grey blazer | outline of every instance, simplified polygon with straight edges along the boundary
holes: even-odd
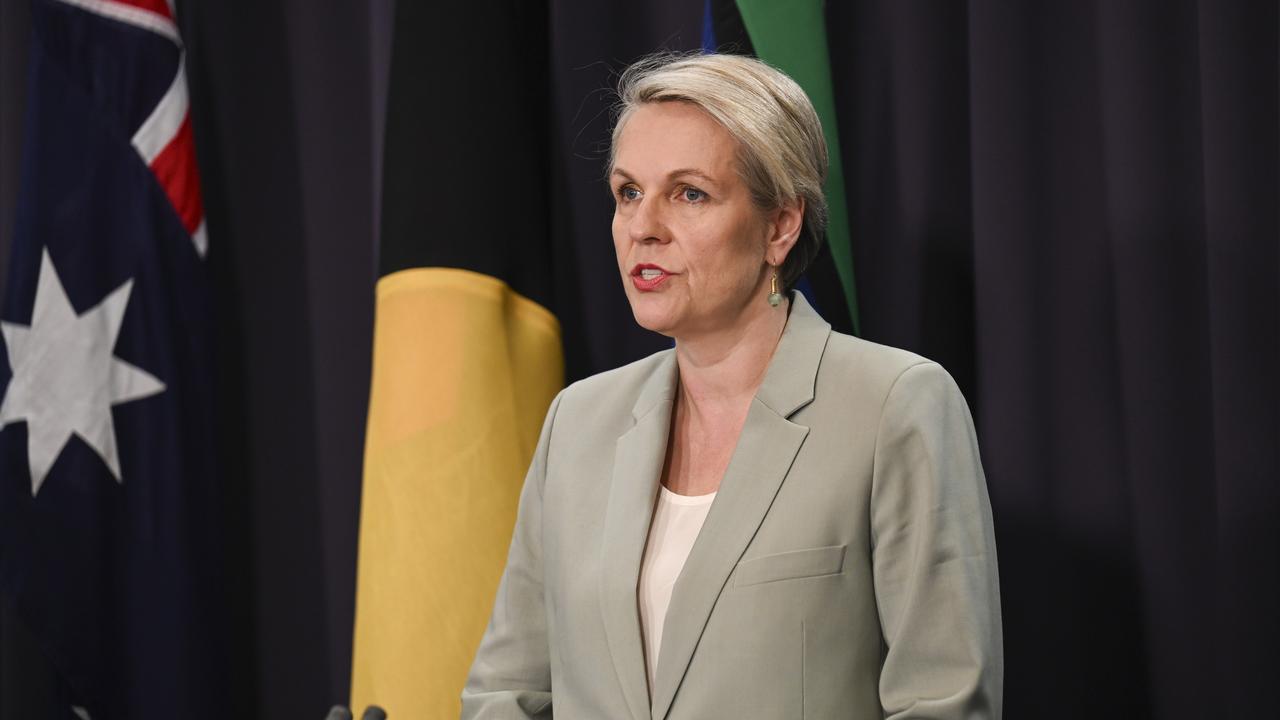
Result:
[[[836,333],[795,293],[790,318],[747,419],[714,503],[672,593],[654,685],[648,689],[637,605],[637,580],[664,458],[678,373],[673,350],[574,383],[559,394],[548,413],[522,493],[516,527],[491,618],[461,697],[464,719],[555,718],[593,720],[872,718],[1000,718],[1003,667],[996,555],[989,502],[970,413],[956,384],[940,366],[910,353]]]

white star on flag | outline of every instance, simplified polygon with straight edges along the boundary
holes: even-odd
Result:
[[[38,492],[48,473],[74,432],[97,452],[118,482],[122,481],[111,406],[161,393],[166,386],[152,375],[112,355],[134,282],[131,278],[82,315],[76,315],[46,249],[42,255],[31,326],[0,321],[13,375],[0,408],[0,429],[12,422],[26,420],[28,427],[28,450],[33,498]]]

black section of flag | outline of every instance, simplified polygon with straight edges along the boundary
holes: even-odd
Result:
[[[521,294],[549,308],[554,264],[549,248],[548,133],[549,78],[545,4],[483,1],[464,3],[397,3],[387,114],[380,275],[415,267],[448,267],[466,269],[501,279]]]

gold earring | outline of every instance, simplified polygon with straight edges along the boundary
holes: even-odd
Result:
[[[779,306],[782,300],[782,296],[779,291],[778,282],[778,274],[776,270],[772,273],[771,284],[771,291],[767,298],[769,304],[773,307]]]

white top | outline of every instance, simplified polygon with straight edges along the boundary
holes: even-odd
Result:
[[[674,585],[685,563],[717,493],[695,496],[677,495],[661,485],[644,553],[639,580],[638,597],[649,687],[653,689],[664,623]]]

